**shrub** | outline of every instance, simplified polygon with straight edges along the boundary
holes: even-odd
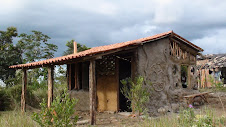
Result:
[[[5,89],[6,93],[10,98],[11,104],[11,108],[15,108],[19,107],[21,102],[22,86],[20,85],[14,85],[16,86],[9,87]],[[33,107],[38,107],[38,103],[39,103],[37,100],[37,99],[33,93],[31,88],[29,87],[31,86],[27,86],[26,95],[26,104],[27,104]]]
[[[137,76],[133,82],[131,78],[129,78],[122,80],[121,81],[121,82],[123,85],[122,89],[120,90],[125,97],[131,102],[131,107],[133,112],[138,112],[139,115],[146,110],[145,103],[149,101],[149,96],[150,94],[146,88],[144,88],[144,78],[141,76]]]
[[[189,108],[184,110],[180,112],[179,118],[178,122],[179,120],[179,124],[180,126],[189,127],[206,127],[223,126],[224,124],[224,123],[226,120],[224,116],[216,118],[214,115],[213,111],[209,109],[205,108],[204,112],[200,112],[200,114],[199,115],[195,115],[193,107],[189,107]]]
[[[40,126],[53,126],[66,127],[70,126],[75,125],[78,119],[78,115],[77,117],[76,115],[74,119],[70,118],[74,115],[75,111],[74,108],[78,100],[74,99],[70,99],[69,94],[68,94],[66,89],[65,89],[62,95],[57,96],[53,101],[52,105],[48,108],[46,103],[44,99],[42,103],[40,103],[41,110],[40,113],[34,113],[32,117],[33,120],[37,122]]]
[[[8,109],[9,109],[10,105],[10,96],[7,95],[5,89],[6,88],[0,88],[0,111],[4,111]]]
[[[209,80],[212,86],[213,86],[217,89],[215,90],[219,90],[224,87],[224,83],[223,85],[224,79],[220,80],[222,81],[215,81],[214,77],[211,75],[209,75]],[[219,77],[218,76],[218,78],[219,78]]]

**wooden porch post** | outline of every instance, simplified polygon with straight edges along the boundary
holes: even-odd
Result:
[[[191,89],[192,88],[191,84],[192,86],[191,81],[191,65],[188,65],[187,74],[187,78],[188,88]]]
[[[95,69],[95,61],[93,60],[90,61],[89,72],[89,89],[90,105],[90,116],[91,120],[90,123],[91,125],[95,125],[96,123],[96,84]]]
[[[23,74],[22,83],[22,87],[21,102],[21,110],[23,114],[26,110],[26,101],[25,97],[26,99],[26,94],[27,80],[27,70],[25,69],[23,69]]]
[[[54,66],[50,66],[49,68],[48,66],[48,107],[50,107],[53,100],[53,82],[54,70]]]

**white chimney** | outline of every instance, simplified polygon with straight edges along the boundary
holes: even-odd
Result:
[[[73,43],[74,45],[74,54],[78,53],[77,52],[77,42],[74,41]]]

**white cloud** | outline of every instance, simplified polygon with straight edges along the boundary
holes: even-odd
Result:
[[[81,9],[81,11],[87,11],[93,13],[97,13],[107,15],[113,15],[117,13],[117,9],[118,9],[116,5],[109,1],[99,0],[85,0],[79,1],[71,0],[67,0],[67,2],[60,3],[62,4],[60,5],[64,5],[65,8],[77,9]]]
[[[9,15],[14,12],[15,12],[19,9],[23,9],[24,5],[23,7],[23,2],[16,0],[0,0],[0,15]]]
[[[212,31],[210,35],[208,36],[206,36],[200,39],[196,39],[191,42],[197,42],[195,43],[204,49],[204,52],[202,53],[207,54],[222,53],[226,53],[226,39],[225,37],[226,33],[226,29],[222,29],[220,30]]]
[[[71,39],[74,39],[89,46],[96,46],[113,43],[126,41],[136,39],[171,30],[175,31],[176,33],[193,42],[194,42],[206,51],[203,53],[211,53],[226,52],[223,45],[225,44],[226,37],[224,37],[226,26],[226,15],[223,13],[226,12],[226,1],[200,0],[195,1],[185,0],[116,0],[112,1],[100,0],[67,0],[63,1],[55,0],[0,0],[0,17],[2,17],[0,21],[0,30],[3,30],[10,26],[14,26],[17,27],[20,33],[25,32],[27,33],[32,30],[38,30],[50,36],[55,43],[60,47],[58,54],[62,54],[66,47],[64,46],[66,42]],[[218,43],[217,45],[213,45],[214,41]]]

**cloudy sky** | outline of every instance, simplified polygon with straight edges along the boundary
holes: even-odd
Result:
[[[50,42],[57,44],[59,48],[55,56],[61,56],[66,47],[65,45],[67,41],[74,39],[79,43],[81,43],[91,47],[115,43],[137,39],[168,31],[171,30],[204,49],[204,54],[217,53],[226,53],[226,1],[210,0],[197,0],[193,1],[189,0],[114,0],[66,0],[62,1],[58,0],[0,0],[0,30],[6,30],[7,27],[12,26],[17,27],[19,33],[28,33],[32,30],[38,30],[51,37]]]

